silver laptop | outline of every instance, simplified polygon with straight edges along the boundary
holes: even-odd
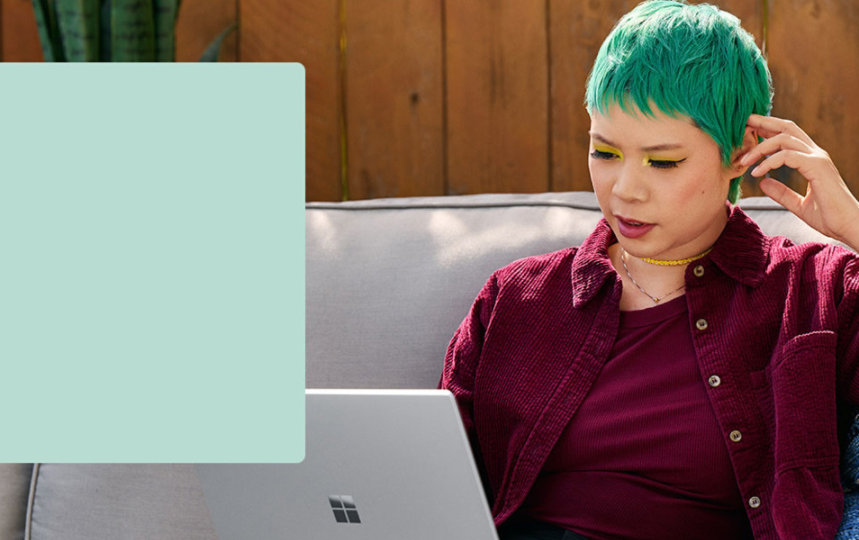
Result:
[[[197,464],[197,469],[218,539],[285,539],[306,540],[325,539],[386,540],[390,539],[467,540],[498,539],[453,396],[448,391],[428,390],[306,390],[306,458],[301,464]]]

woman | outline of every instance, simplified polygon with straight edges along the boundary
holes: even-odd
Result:
[[[600,50],[587,85],[586,103],[591,116],[590,174],[604,219],[581,246],[514,262],[491,276],[449,345],[440,385],[457,398],[503,538],[832,538],[839,527],[843,498],[838,473],[838,407],[859,402],[859,257],[845,249],[823,244],[794,245],[784,238],[769,238],[736,206],[741,175],[756,162],[754,177],[786,164],[807,177],[809,188],[804,198],[772,179],[761,178],[761,190],[822,233],[859,249],[859,207],[827,154],[793,123],[768,116],[772,98],[770,76],[761,53],[736,18],[711,6],[655,1],[643,3],[620,20]]]

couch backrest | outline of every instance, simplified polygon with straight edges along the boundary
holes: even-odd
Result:
[[[437,385],[449,339],[467,313],[473,299],[493,271],[517,259],[580,244],[602,216],[592,192],[530,194],[503,194],[374,200],[342,203],[307,203],[306,210],[306,380],[307,387],[396,388],[428,388]],[[786,235],[798,242],[830,241],[767,198],[742,199],[741,206],[769,235]]]

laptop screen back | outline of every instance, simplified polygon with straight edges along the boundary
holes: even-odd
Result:
[[[330,538],[379,540],[392,538],[492,540],[497,537],[456,405],[450,392],[430,390],[307,390],[307,445],[305,462],[297,464],[198,464],[197,469],[219,540],[254,538],[269,539],[305,539]]]

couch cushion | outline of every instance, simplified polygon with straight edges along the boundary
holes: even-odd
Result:
[[[592,192],[565,193],[505,194],[387,199],[340,203],[308,203],[306,207],[306,367],[308,387],[408,388],[434,387],[439,379],[447,343],[491,272],[516,259],[580,244],[602,216]],[[826,239],[767,198],[742,199],[741,204],[768,234],[783,234],[800,241]]]
[[[0,464],[0,538],[18,540],[24,538],[25,520],[33,466],[29,464]]]
[[[53,540],[128,539],[200,540],[216,538],[196,473],[194,465],[154,464],[96,464],[90,465],[62,464],[58,465],[42,464],[37,470],[30,531],[32,540]]]

